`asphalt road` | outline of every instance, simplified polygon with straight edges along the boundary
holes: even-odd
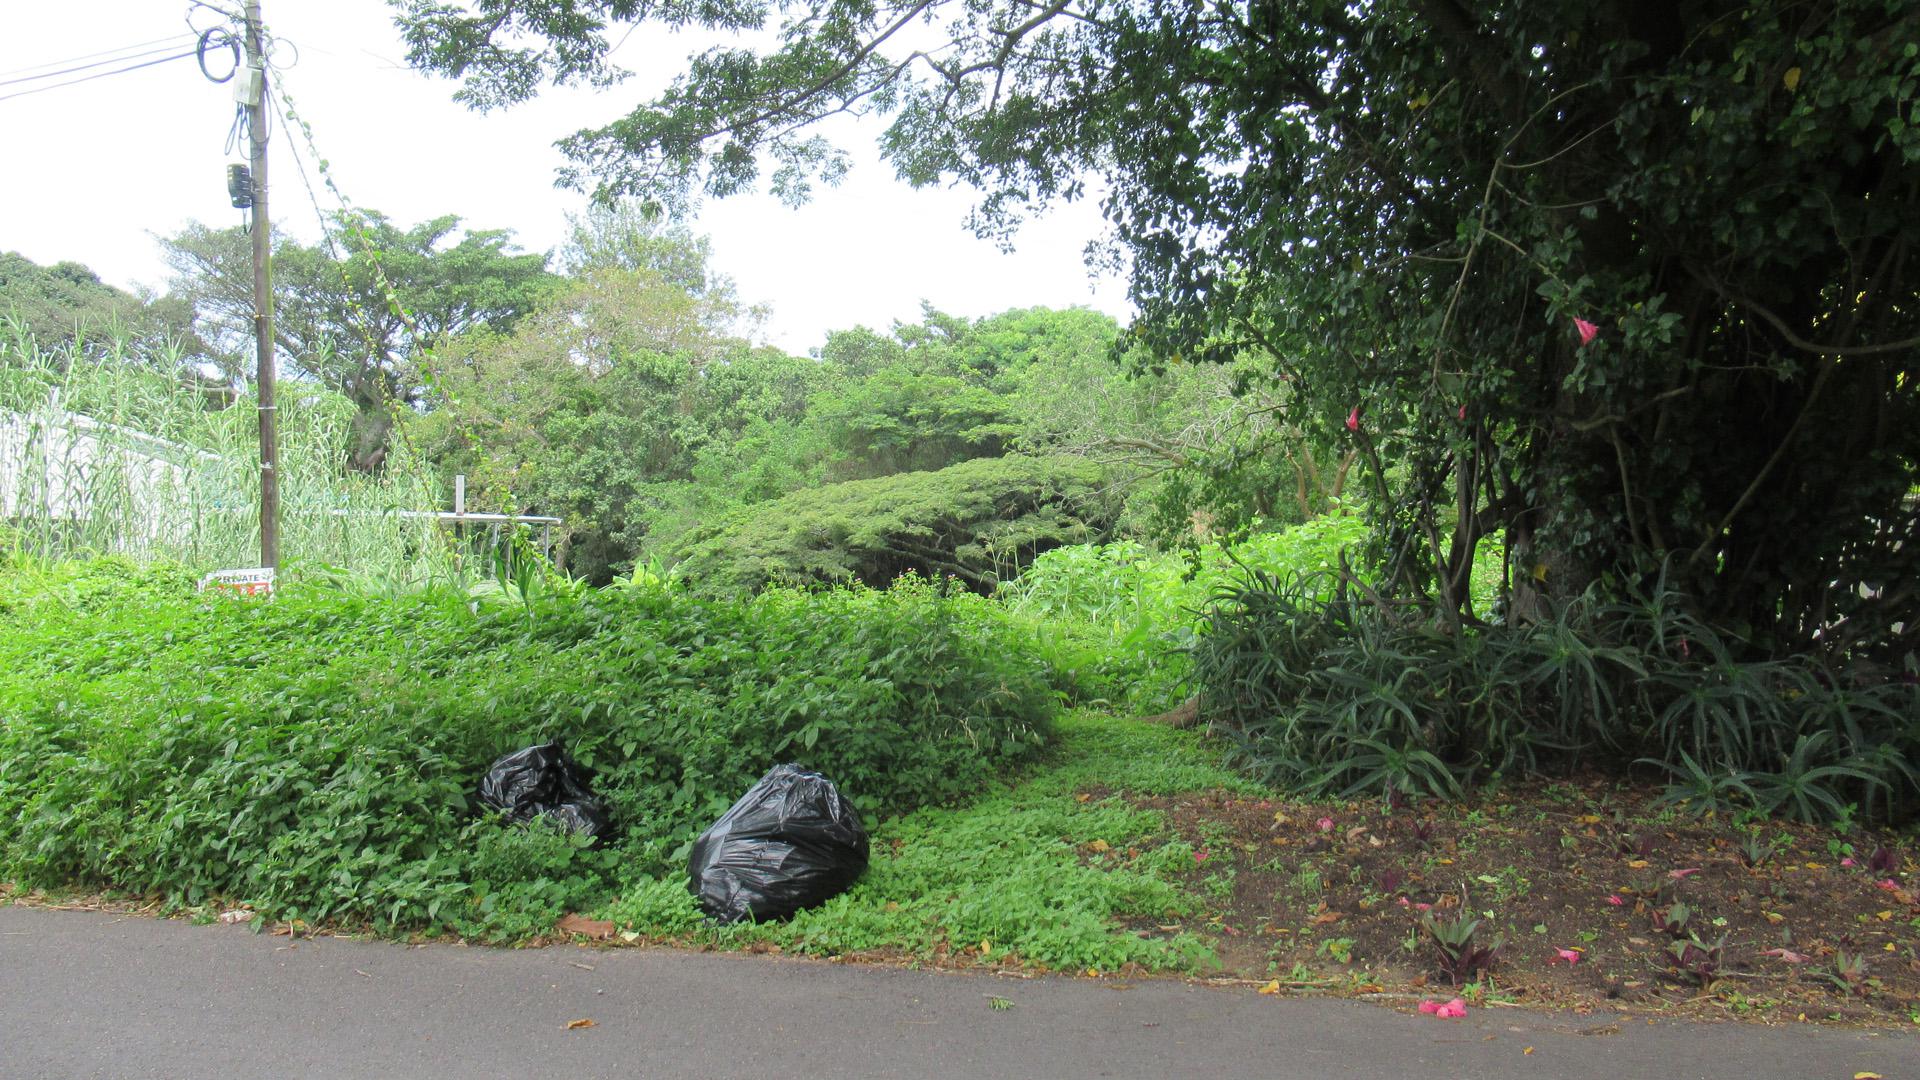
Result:
[[[1920,1080],[1920,1033],[1700,1024],[1487,1008],[1450,1021],[1356,1002],[1278,997],[1164,980],[1015,979],[870,968],[791,959],[636,949],[505,950],[276,937],[228,927],[0,906],[0,1078],[18,1078],[527,1077],[579,1080],[602,1077],[993,1077],[1411,1078],[1852,1078],[1859,1072]]]

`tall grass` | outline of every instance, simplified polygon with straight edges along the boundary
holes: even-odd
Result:
[[[201,569],[258,565],[259,473],[257,410],[249,393],[222,409],[186,378],[177,357],[149,361],[122,339],[42,348],[17,321],[0,318],[0,505],[20,545],[45,559],[110,552],[143,561],[166,560]],[[403,446],[396,446],[377,477],[345,470],[354,415],[351,403],[321,387],[284,383],[277,407],[282,562],[294,570],[333,566],[387,580],[426,579],[445,565],[446,550],[434,521],[400,514],[438,509],[442,498],[428,469]]]

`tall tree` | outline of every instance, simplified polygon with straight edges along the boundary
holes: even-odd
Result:
[[[787,194],[844,166],[810,125],[840,111],[891,113],[882,149],[909,182],[965,181],[982,188],[981,228],[1005,228],[1025,207],[1079,194],[1087,171],[1106,177],[1108,218],[1131,257],[1138,337],[1166,362],[1264,353],[1302,422],[1360,456],[1379,519],[1389,590],[1422,601],[1444,627],[1470,620],[1465,588],[1478,535],[1503,529],[1518,554],[1514,610],[1525,613],[1537,587],[1559,596],[1659,572],[1756,654],[1809,649],[1896,661],[1920,638],[1920,442],[1920,213],[1920,5],[1908,0],[1542,2],[1488,7],[1447,0],[1390,0],[1359,6],[1322,0],[979,0],[722,0],[702,6],[397,0],[416,66],[465,79],[464,98],[485,107],[532,97],[544,82],[609,77],[608,31],[636,19],[764,31],[769,48],[717,48],[699,55],[665,93],[610,124],[563,139],[578,181],[679,206],[698,190],[721,196],[755,183],[763,160]]]
[[[507,333],[482,325],[447,341],[437,354],[436,382],[423,400],[427,410],[408,421],[414,441],[447,472],[467,473],[475,506],[555,514],[568,521],[568,565],[576,572],[601,581],[634,561],[663,508],[680,503],[701,452],[716,441],[729,441],[755,420],[789,419],[803,411],[810,388],[796,366],[819,367],[752,348],[732,331],[747,319],[730,283],[710,268],[708,242],[682,230],[657,230],[642,218],[614,215],[585,220],[564,260],[575,272]]]
[[[447,215],[404,229],[377,213],[341,213],[334,218],[341,242],[309,248],[282,236],[274,247],[275,334],[284,364],[297,374],[314,379],[346,396],[358,410],[353,466],[373,470],[383,459],[397,410],[416,405],[434,376],[426,351],[439,342],[478,327],[504,333],[557,286],[542,254],[517,252],[508,230],[462,230],[459,217]],[[174,293],[192,303],[200,331],[213,348],[216,361],[236,380],[252,378],[251,243],[238,227],[217,230],[195,223],[162,244],[175,274]]]
[[[139,356],[157,361],[176,361],[199,350],[199,343],[192,333],[192,311],[179,298],[136,295],[108,284],[86,266],[69,260],[42,267],[16,252],[0,252],[0,319],[10,320],[17,332],[31,335],[42,347],[74,342],[86,347],[118,336]]]

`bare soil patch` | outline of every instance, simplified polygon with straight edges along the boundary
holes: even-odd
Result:
[[[1215,938],[1226,975],[1262,981],[1281,993],[1302,990],[1394,997],[1400,994],[1570,1008],[1628,1008],[1781,1020],[1920,1024],[1920,900],[1914,838],[1883,831],[1826,829],[1776,822],[1741,825],[1717,817],[1695,818],[1655,804],[1652,792],[1591,780],[1528,786],[1455,804],[1312,804],[1218,794],[1135,800],[1166,812],[1172,831],[1195,847],[1192,885],[1207,902],[1206,931]],[[1421,924],[1427,915],[1443,924],[1478,918],[1477,944],[1505,938],[1490,968],[1455,984],[1442,973],[1441,952]]]

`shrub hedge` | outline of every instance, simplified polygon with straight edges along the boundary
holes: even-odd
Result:
[[[104,560],[49,568],[15,565],[0,569],[0,881],[122,888],[196,903],[215,896],[282,917],[324,918],[508,938],[550,924],[551,916],[629,882],[674,875],[684,845],[774,762],[792,759],[830,774],[865,813],[889,814],[972,795],[1045,742],[1054,699],[1047,673],[980,598],[910,582],[885,592],[856,588],[806,594],[772,591],[753,599],[707,599],[655,584],[592,590],[561,584],[482,601],[449,589],[388,596],[295,582],[269,603],[195,593],[183,572]],[[497,755],[556,737],[591,770],[621,834],[597,851],[543,829],[509,829],[478,810],[470,793]]]

